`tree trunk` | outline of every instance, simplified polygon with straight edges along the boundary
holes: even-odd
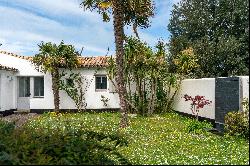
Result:
[[[156,87],[157,87],[156,83],[157,83],[155,78],[152,78],[151,89],[151,97],[148,109],[148,115],[150,116],[154,113],[155,109],[155,105],[156,95],[156,89],[157,91]]]
[[[118,86],[118,92],[120,100],[121,114],[122,115],[120,123],[120,127],[123,128],[127,127],[128,126],[127,107],[127,103],[125,98],[126,96],[126,90],[124,76],[124,50],[123,46],[124,38],[124,17],[122,9],[122,0],[113,0],[113,16],[114,22],[113,20],[114,28],[115,41],[116,47],[116,54],[117,74],[116,79]]]
[[[55,71],[51,73],[52,77],[52,87],[54,98],[54,104],[55,108],[54,110],[55,112],[59,112],[60,97],[59,96],[59,80],[60,78],[58,69],[55,70]]]

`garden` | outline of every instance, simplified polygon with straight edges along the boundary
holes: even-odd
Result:
[[[126,164],[169,164],[173,165],[180,164],[208,164],[210,165],[221,164],[249,165],[249,140],[241,137],[225,135],[223,136],[214,134],[205,130],[212,127],[210,123],[205,121],[201,122],[190,118],[184,117],[174,112],[170,112],[162,114],[156,114],[150,117],[145,117],[134,114],[129,114],[129,127],[125,128],[119,128],[120,113],[58,113],[53,112],[40,115],[33,118],[23,125],[18,127],[12,122],[0,121],[0,164],[19,164],[24,165],[37,164],[42,165],[47,164],[51,165],[72,164],[96,164],[101,165]]]

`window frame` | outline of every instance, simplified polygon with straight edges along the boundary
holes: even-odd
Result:
[[[98,92],[106,92],[108,89],[108,79],[107,75],[103,74],[98,74],[96,75],[95,76],[95,91]],[[101,84],[103,80],[103,77],[107,78],[106,79],[106,88],[104,89],[98,89],[97,86],[97,77],[100,77],[101,79]]]
[[[44,76],[37,76],[33,78],[34,82],[34,86],[33,84],[34,90],[33,91],[34,95],[33,98],[44,98],[45,93],[45,89],[44,85],[45,83]],[[39,96],[36,96],[35,91],[36,87],[35,89],[35,79],[37,78],[43,78],[43,96],[39,95]],[[39,93],[40,95],[41,90],[40,92],[40,86],[39,88]],[[39,83],[39,85],[40,85],[40,84]]]

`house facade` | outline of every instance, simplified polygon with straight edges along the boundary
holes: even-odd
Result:
[[[32,112],[40,112],[44,110],[52,110],[54,109],[52,85],[52,79],[49,73],[45,74],[37,71],[32,63],[31,64],[32,57],[23,56],[19,56],[15,54],[4,51],[0,51],[0,113],[6,112],[4,113],[12,112],[16,110],[29,110]],[[80,73],[85,79],[86,84],[88,84],[85,95],[86,109],[92,110],[105,109],[119,109],[119,98],[112,84],[108,79],[105,68],[107,65],[107,57],[81,57],[80,60],[81,64],[81,68],[73,70],[74,73]],[[75,110],[76,108],[74,101],[69,97],[65,91],[60,91],[60,109],[65,110]],[[68,71],[64,78],[66,83],[70,73],[70,72]],[[107,101],[105,105],[102,100],[103,96]],[[86,86],[84,83],[82,86]]]

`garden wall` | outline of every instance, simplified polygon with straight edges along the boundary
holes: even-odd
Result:
[[[204,117],[210,119],[215,119],[215,78],[204,78],[202,79],[189,79],[183,80],[181,85],[180,88],[180,89],[175,98],[173,107],[175,111],[181,112],[192,115],[191,106],[191,102],[189,101],[184,101],[186,100],[182,97],[186,94],[188,94],[190,96],[197,96],[195,95],[205,96],[205,98],[213,102],[209,105],[204,107],[202,111],[201,110],[199,116]]]
[[[178,93],[175,98],[173,107],[175,111],[183,113],[192,115],[191,106],[191,101],[187,101],[182,97],[186,94],[194,97],[195,95],[205,96],[205,98],[213,102],[209,105],[207,105],[200,111],[199,116],[205,118],[213,120],[215,123],[224,124],[224,117],[228,112],[242,110],[241,104],[244,98],[247,98],[249,101],[249,76],[239,76],[237,77],[232,77],[224,78],[226,77],[213,78],[193,79],[189,79],[183,80]]]

